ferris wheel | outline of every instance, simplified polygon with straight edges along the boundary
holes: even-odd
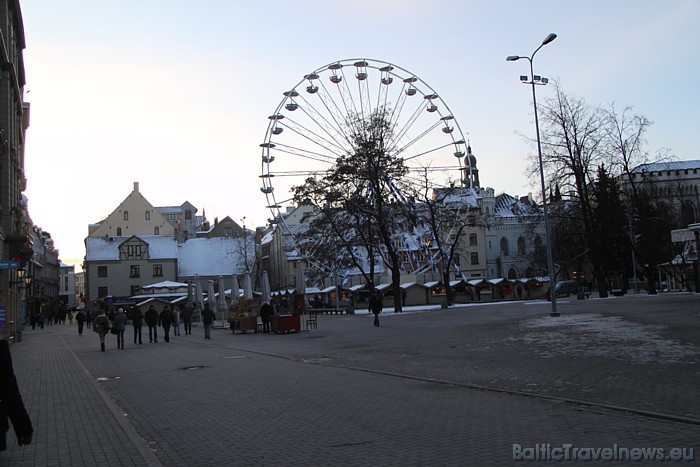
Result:
[[[392,156],[402,159],[408,170],[407,178],[423,185],[427,180],[435,188],[450,186],[472,187],[472,158],[467,156],[468,146],[457,120],[441,97],[414,73],[390,63],[369,59],[347,59],[328,64],[307,74],[295,85],[283,92],[283,97],[274,112],[270,115],[262,148],[261,191],[265,195],[272,214],[271,222],[288,228],[281,210],[292,202],[291,187],[301,185],[309,176],[323,176],[333,167],[337,158],[352,153],[352,121],[369,118],[376,112],[383,112],[390,128],[391,140],[387,145]]]

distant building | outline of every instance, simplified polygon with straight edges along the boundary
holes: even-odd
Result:
[[[74,266],[61,263],[59,263],[59,288],[58,295],[61,300],[70,308],[76,307],[75,286],[75,270]]]
[[[700,222],[700,160],[691,160],[687,161],[659,162],[643,164],[633,169],[631,175],[632,181],[625,177],[620,178],[621,189],[629,193],[632,189],[632,183],[639,190],[653,198],[656,204],[666,208],[671,213],[677,227],[681,228],[693,223]]]
[[[250,256],[248,268],[252,273],[255,257],[255,244],[253,235],[244,235],[241,227],[228,217],[211,226],[204,216],[196,217],[197,208],[187,202],[178,207],[155,207],[139,192],[139,183],[134,183],[134,189],[107,218],[89,226],[89,236],[85,239],[86,253],[84,268],[84,295],[86,305],[90,310],[101,303],[127,304],[129,297],[140,295],[143,286],[166,281],[181,282],[198,277],[203,287],[209,280],[217,282],[219,275],[225,279],[225,284],[231,284],[233,274],[243,274],[246,270],[246,257]]]

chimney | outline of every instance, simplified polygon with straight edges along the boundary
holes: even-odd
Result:
[[[134,182],[133,184],[134,188],[133,191],[137,193],[139,193],[139,182]]]

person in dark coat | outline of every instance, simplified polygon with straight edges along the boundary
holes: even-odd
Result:
[[[5,451],[7,447],[6,434],[9,429],[9,422],[11,422],[18,440],[19,446],[30,444],[32,440],[34,430],[29,416],[24,405],[13,369],[12,360],[8,340],[0,340],[0,423],[2,430],[2,435],[0,438],[0,451]]]
[[[170,342],[170,330],[173,320],[173,313],[166,304],[159,316],[158,323],[159,326],[162,326],[164,333],[164,338],[165,342]]]
[[[82,335],[85,321],[87,320],[85,312],[82,309],[77,312],[76,316],[76,320],[78,324],[78,329],[79,335]]]
[[[145,314],[144,319],[147,325],[149,330],[149,342],[158,342],[157,337],[157,330],[159,315],[157,311],[153,305],[151,305]]]
[[[117,309],[112,325],[116,328],[117,333],[117,348],[124,350],[124,336],[127,323],[127,317],[122,307]]]
[[[105,352],[105,338],[106,334],[110,331],[110,322],[104,311],[100,309],[99,313],[93,322],[93,331],[98,333],[100,341],[102,351]]]
[[[270,319],[274,312],[272,305],[266,300],[260,308],[260,315],[263,327],[263,333],[270,333]]]
[[[209,302],[207,301],[201,314],[205,333],[205,339],[211,339],[211,332],[213,323],[215,316],[214,312],[210,307]]]
[[[184,325],[184,330],[186,335],[191,334],[192,330],[192,320],[193,308],[192,304],[188,302],[184,307],[181,313],[181,319]]]
[[[138,338],[138,344],[142,344],[142,329],[144,316],[141,308],[137,306],[134,309],[131,314],[132,323],[134,328],[134,344],[136,344]]]
[[[369,311],[374,314],[374,326],[378,327],[380,326],[379,319],[379,315],[382,310],[382,302],[381,298],[377,292],[373,292],[370,297],[369,302]]]

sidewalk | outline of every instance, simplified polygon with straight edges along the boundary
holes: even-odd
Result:
[[[400,314],[382,313],[380,329],[372,327],[372,316],[320,316],[319,330],[286,335],[234,334],[227,330],[214,330],[212,341],[204,341],[201,328],[189,336],[173,337],[170,343],[133,345],[129,328],[126,349],[117,351],[114,336],[108,336],[107,352],[100,352],[97,336],[90,330],[78,337],[76,326],[49,326],[42,330],[25,330],[23,342],[12,346],[16,374],[36,431],[32,445],[19,447],[10,429],[7,452],[0,453],[0,465],[132,465],[136,466],[185,465],[506,465],[513,459],[513,444],[531,448],[539,443],[588,447],[695,447],[697,452],[700,433],[698,298],[692,295],[559,302],[562,320],[549,320],[547,304],[530,302]],[[591,465],[622,465],[614,462],[587,462]]]

